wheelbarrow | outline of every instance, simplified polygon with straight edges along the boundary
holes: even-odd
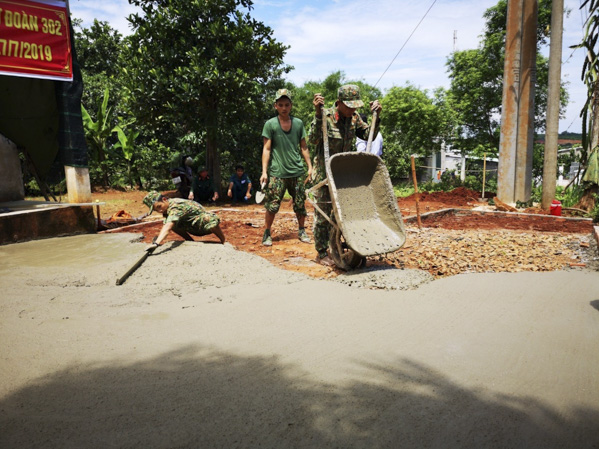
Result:
[[[329,157],[329,147],[326,126],[327,119],[323,117],[323,137],[326,179],[309,189],[307,197],[314,206],[316,213],[320,213],[332,226],[329,243],[329,251],[332,259],[339,268],[348,271],[364,265],[366,256],[373,256],[396,251],[404,245],[406,237],[404,224],[387,168],[380,157],[369,152],[361,153],[356,152],[340,153]],[[332,206],[332,216],[328,216],[310,196],[315,190],[329,187]],[[368,138],[367,151],[372,143],[374,125]],[[376,119],[376,111],[372,122]]]

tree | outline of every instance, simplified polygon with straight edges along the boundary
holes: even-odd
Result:
[[[488,152],[497,152],[499,145],[500,109],[502,100],[502,79],[503,69],[502,64],[488,57],[483,49],[461,51],[453,53],[448,62],[451,82],[450,95],[450,100],[458,118],[456,131],[457,135],[455,145],[462,151],[468,153],[478,149]]]
[[[92,25],[88,28],[81,28],[81,20],[74,20],[75,37],[74,41],[77,54],[77,59],[81,68],[85,87],[82,101],[87,110],[92,110],[95,104],[103,98],[106,87],[110,88],[111,108],[120,102],[120,93],[119,76],[121,69],[120,54],[126,43],[121,34],[106,22],[95,19]]]
[[[116,75],[120,72],[118,64],[118,60],[122,45],[122,35],[116,30],[111,28],[108,22],[95,20],[89,28],[82,28],[75,33],[77,54],[78,61],[82,69],[89,74],[94,74],[103,73],[109,77]],[[78,21],[76,28],[81,28]]]
[[[129,0],[133,4],[140,7],[144,13],[130,16],[129,20],[133,27],[131,42],[124,55],[128,65],[123,75],[131,108],[140,124],[157,131],[157,137],[168,145],[176,145],[178,137],[189,133],[206,134],[206,163],[216,182],[220,186],[221,174],[219,145],[222,141],[225,128],[239,126],[247,119],[258,115],[263,110],[266,99],[265,92],[274,91],[277,84],[282,85],[281,76],[292,68],[282,64],[287,47],[275,41],[271,28],[251,18],[250,13],[253,4],[252,0]]]
[[[81,20],[74,19],[76,57],[81,67],[84,86],[82,105],[90,154],[90,173],[92,182],[98,182],[106,188],[113,182],[119,182],[121,178],[119,170],[123,169],[129,176],[132,166],[132,161],[120,158],[111,149],[116,141],[112,132],[117,120],[129,115],[124,109],[122,86],[120,79],[122,64],[121,51],[127,44],[127,38],[123,39],[120,33],[111,27],[107,22],[95,20],[89,28],[81,28]]]
[[[380,90],[362,81],[352,81],[347,79],[344,71],[335,71],[330,74],[322,81],[315,81],[311,80],[304,83],[303,86],[295,87],[291,84],[287,86],[293,93],[293,115],[301,118],[307,128],[314,118],[315,112],[313,104],[313,100],[314,94],[319,93],[323,95],[325,99],[325,106],[328,107],[332,106],[338,98],[338,88],[345,84],[354,84],[359,86],[361,97],[365,104],[365,106],[357,112],[370,114],[368,104],[377,99],[382,100],[382,94]]]
[[[408,82],[404,87],[392,87],[386,94],[382,101],[383,111],[381,119],[381,129],[384,139],[384,152],[383,156],[392,178],[397,179],[408,175],[411,155],[416,154],[425,156],[440,150],[442,143],[449,139],[451,130],[450,121],[451,116],[448,112],[444,91],[440,89],[435,92],[434,98],[430,98],[426,90],[421,90]]]

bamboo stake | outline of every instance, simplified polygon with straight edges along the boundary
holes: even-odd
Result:
[[[482,197],[484,200],[485,196],[485,191],[486,173],[486,153],[484,153],[483,156],[483,171],[482,190]]]
[[[420,215],[419,202],[419,195],[416,176],[415,163],[415,159],[413,155],[411,157],[411,164],[413,180],[415,192],[417,221],[418,227],[420,230],[422,227]]]
[[[96,200],[96,205],[95,205],[97,220],[97,230],[100,230],[102,225],[101,223],[100,208],[99,200]]]

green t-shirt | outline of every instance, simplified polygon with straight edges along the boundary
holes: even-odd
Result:
[[[299,118],[291,117],[292,124],[289,132],[284,132],[279,123],[278,117],[273,117],[266,122],[263,129],[262,136],[271,140],[271,158],[270,175],[279,178],[289,178],[302,176],[305,171],[302,161],[300,145],[301,140],[306,138],[306,133],[303,123]]]

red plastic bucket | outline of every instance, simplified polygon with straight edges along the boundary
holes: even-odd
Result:
[[[553,200],[551,205],[550,208],[550,214],[556,216],[561,216],[561,211],[562,209],[561,202],[557,200]]]

